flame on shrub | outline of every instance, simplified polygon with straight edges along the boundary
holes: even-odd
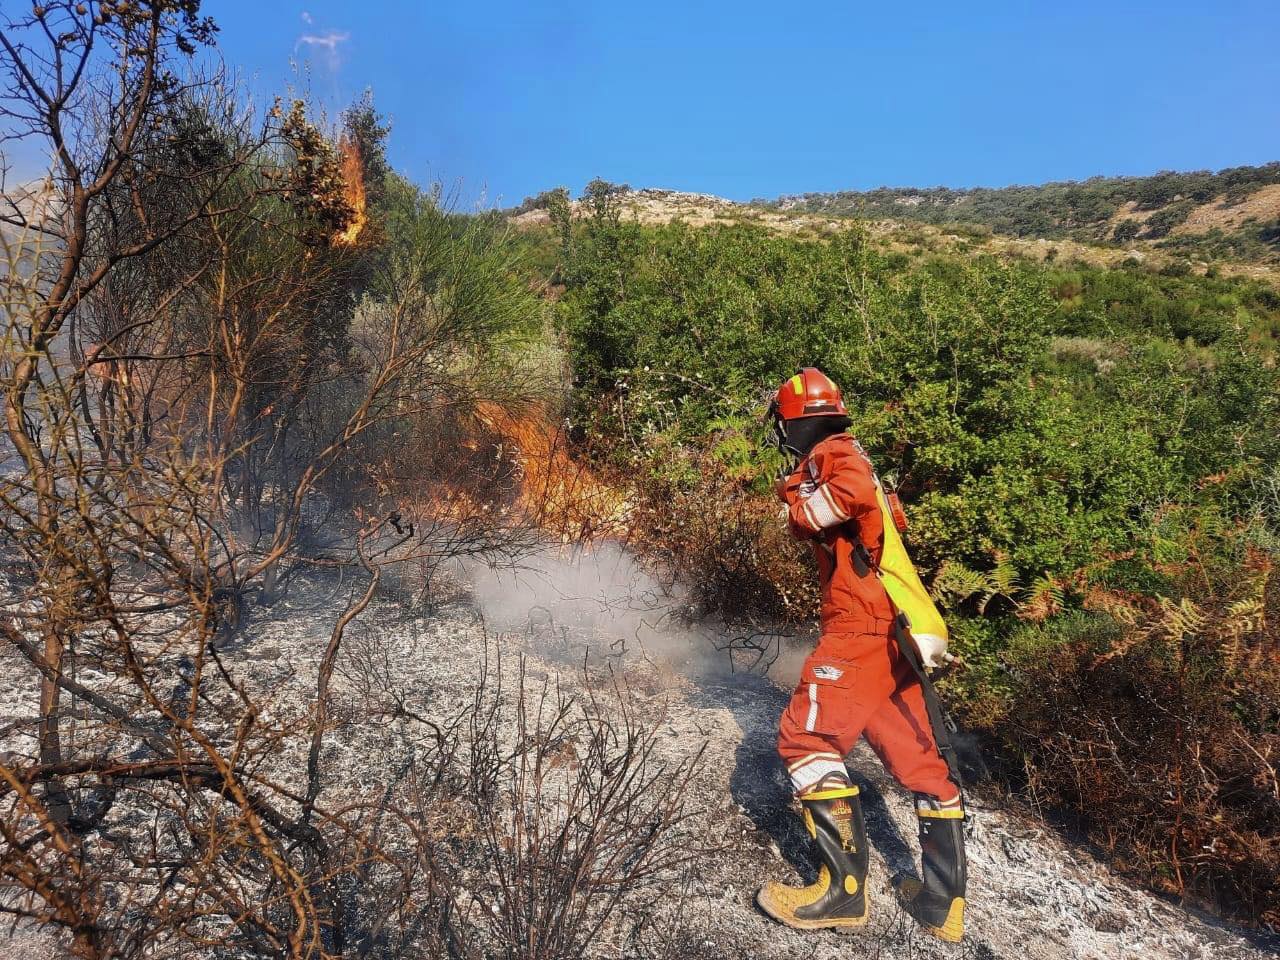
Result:
[[[352,212],[351,217],[344,229],[338,232],[334,239],[337,244],[353,245],[366,225],[368,219],[366,207],[366,193],[363,175],[363,166],[358,142],[353,137],[343,136],[340,141],[338,147],[341,159],[340,167],[342,176],[344,197]]]
[[[569,453],[564,429],[553,423],[546,409],[540,405],[528,405],[523,413],[517,414],[491,402],[480,402],[476,408],[476,414],[482,425],[500,438],[500,455],[516,467],[519,481],[517,504],[522,511],[544,529],[568,539],[584,539],[600,536],[619,536],[625,533],[626,506],[622,495]]]

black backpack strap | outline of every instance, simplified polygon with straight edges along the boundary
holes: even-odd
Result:
[[[923,665],[919,651],[909,629],[909,622],[904,614],[898,613],[894,621],[894,633],[899,649],[920,681],[923,698],[938,753],[946,763],[952,779],[960,793],[963,803],[964,783],[951,735],[956,729],[954,723],[943,707],[934,686]]]

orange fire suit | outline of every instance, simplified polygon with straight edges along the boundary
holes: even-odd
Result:
[[[917,675],[899,650],[894,633],[892,604],[874,569],[880,558],[884,533],[872,465],[859,443],[846,433],[839,433],[821,440],[779,488],[793,536],[811,542],[818,565],[821,588],[821,638],[804,664],[801,678],[781,719],[778,749],[798,795],[833,774],[847,775],[843,760],[863,734],[890,773],[907,789],[950,803],[959,793],[937,748]]]

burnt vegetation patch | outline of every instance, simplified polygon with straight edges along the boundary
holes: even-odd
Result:
[[[74,957],[583,956],[598,939],[625,938],[617,907],[624,898],[662,897],[690,855],[683,796],[692,761],[657,761],[651,727],[600,691],[582,699],[532,684],[502,690],[481,673],[467,701],[444,709],[405,689],[391,660],[360,628],[378,594],[394,579],[412,602],[430,596],[436,572],[461,560],[510,565],[543,537],[559,485],[526,483],[544,449],[510,434],[500,413],[554,400],[542,368],[526,360],[543,328],[543,305],[526,283],[500,222],[458,215],[386,167],[386,127],[366,97],[329,129],[302,99],[257,109],[228,76],[197,65],[216,29],[192,1],[30,5],[2,16],[0,117],[11,136],[54,157],[45,181],[6,187],[0,215],[3,421],[0,551],[5,571],[0,623],[4,699],[14,710],[0,727],[0,910],[20,928],[53,928]],[[255,636],[312,591],[316,577],[329,583],[324,625],[286,655]],[[344,767],[353,740],[395,720],[367,766]]]

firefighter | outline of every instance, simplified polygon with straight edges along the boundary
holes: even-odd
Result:
[[[940,752],[926,706],[921,676],[899,643],[895,608],[876,571],[886,534],[872,464],[859,443],[846,432],[849,416],[838,387],[816,368],[804,368],[779,388],[770,409],[780,446],[799,463],[778,486],[792,536],[810,543],[817,562],[821,588],[821,634],[781,719],[778,750],[788,773],[819,863],[817,882],[800,888],[770,881],[757,894],[758,905],[772,918],[795,928],[855,927],[865,925],[870,911],[867,892],[868,852],[858,787],[851,782],[844,759],[862,735],[894,778],[915,795],[923,862],[922,880],[906,879],[897,885],[906,910],[932,934],[950,942],[961,940],[966,876],[963,836],[964,811],[958,783]],[[924,638],[918,648],[925,668],[940,665],[946,650]]]

